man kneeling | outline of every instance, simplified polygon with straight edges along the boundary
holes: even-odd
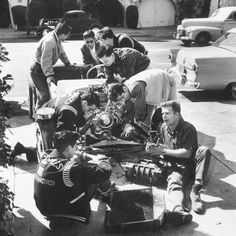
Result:
[[[78,134],[71,131],[60,131],[55,134],[54,139],[54,148],[50,154],[44,159],[41,162],[36,173],[34,183],[34,197],[36,205],[40,212],[50,220],[49,228],[54,229],[59,226],[64,226],[65,218],[75,218],[86,223],[88,222],[91,211],[90,206],[90,202],[96,190],[99,188],[100,192],[107,192],[110,188],[110,183],[109,179],[112,169],[108,159],[104,155],[94,156],[92,164],[88,162],[92,155],[87,155],[83,153],[77,156],[76,147],[76,142],[78,138]]]

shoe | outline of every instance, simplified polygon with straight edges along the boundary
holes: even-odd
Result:
[[[173,211],[167,211],[166,214],[166,218],[168,222],[169,223],[173,226],[178,227],[176,226],[185,225],[191,223],[192,219],[192,215],[185,209],[181,206],[176,206]]]
[[[66,227],[71,227],[73,225],[73,221],[69,219],[63,218],[52,218],[51,220],[50,218],[49,228],[53,231],[54,231],[58,229]]]
[[[192,190],[190,194],[190,197],[192,205],[192,209],[195,213],[199,214],[203,214],[205,212],[205,208],[203,203],[200,197],[200,192],[198,191],[194,191]]]

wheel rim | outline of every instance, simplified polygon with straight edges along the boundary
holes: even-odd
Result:
[[[236,83],[233,83],[231,86],[231,95],[233,99],[236,99]]]

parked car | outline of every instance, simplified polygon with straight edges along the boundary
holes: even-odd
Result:
[[[210,46],[202,48],[188,48],[182,49],[178,51],[178,53],[176,49],[171,50],[170,57],[172,63],[176,63],[177,70],[181,75],[182,81],[180,82],[184,85],[190,86],[194,88],[206,90],[223,90],[226,96],[233,99],[236,99],[236,28],[233,28],[226,33]]]
[[[182,20],[181,25],[178,25],[177,28],[176,39],[180,39],[184,44],[185,46],[189,46],[193,42],[200,46],[208,45],[210,41],[214,41],[218,39],[222,35],[230,29],[236,27],[236,7],[222,7],[224,8],[217,9],[211,16],[207,18],[203,18],[187,19]]]
[[[48,32],[53,30],[59,21],[64,20],[72,27],[72,31],[71,36],[81,36],[85,30],[86,31],[91,25],[96,25],[102,27],[102,25],[99,21],[94,18],[88,16],[85,11],[79,10],[73,10],[65,12],[63,18],[44,19],[44,18],[40,20],[39,26],[36,32],[37,37],[41,37],[44,35]]]

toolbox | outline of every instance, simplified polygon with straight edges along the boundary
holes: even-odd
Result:
[[[108,209],[106,210],[104,222],[104,228],[106,233],[120,233],[134,231],[154,230],[160,228],[164,221],[165,209],[165,201],[163,192],[155,187],[147,187],[139,185],[134,185],[139,188],[113,192]]]

